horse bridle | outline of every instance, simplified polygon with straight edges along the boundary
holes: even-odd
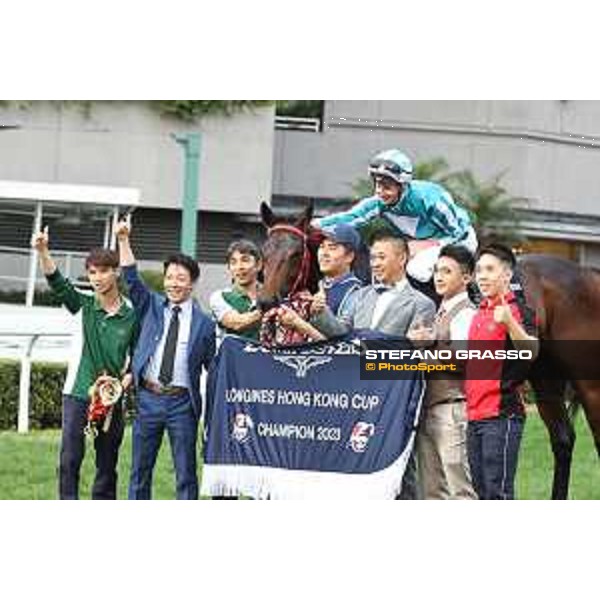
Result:
[[[297,292],[304,288],[307,283],[310,269],[311,257],[308,245],[308,238],[307,233],[296,227],[288,224],[277,224],[267,230],[269,237],[273,232],[284,231],[296,235],[302,240],[303,246],[303,254],[298,274],[288,293],[288,297],[292,297]]]

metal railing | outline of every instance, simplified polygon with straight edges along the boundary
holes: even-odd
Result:
[[[17,429],[19,433],[27,433],[29,429],[29,412],[30,396],[32,352],[36,341],[41,337],[68,338],[72,337],[72,333],[24,333],[8,331],[0,332],[0,337],[22,337],[27,338],[25,349],[21,357],[20,362],[19,396]]]
[[[286,130],[295,130],[302,131],[319,132],[321,129],[321,119],[317,118],[307,117],[275,116],[275,129]]]
[[[0,271],[0,284],[4,282],[14,282],[24,289],[27,287],[30,254],[31,250],[26,248],[0,245],[0,255],[8,255],[14,258],[15,262],[13,266],[16,274],[6,274]],[[85,288],[90,287],[84,282],[77,282],[76,277],[84,273],[83,268],[77,268],[77,262],[82,265],[87,253],[79,251],[74,251],[52,250],[52,256],[64,276],[72,279],[77,286]],[[36,276],[35,284],[45,286],[46,282],[44,276]]]

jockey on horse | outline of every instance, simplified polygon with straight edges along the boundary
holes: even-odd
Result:
[[[384,219],[396,232],[409,239],[410,259],[407,266],[407,274],[416,287],[433,290],[431,283],[434,265],[442,247],[451,244],[465,245],[473,254],[477,249],[477,237],[468,212],[454,201],[451,195],[441,186],[430,181],[413,180],[413,167],[409,158],[397,148],[377,153],[370,162],[369,173],[373,180],[375,195],[361,200],[349,210],[314,220],[312,224],[323,229],[339,223],[345,223],[359,229],[378,218]]]

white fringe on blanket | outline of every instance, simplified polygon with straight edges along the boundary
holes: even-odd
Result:
[[[205,464],[202,473],[201,495],[228,496],[246,495],[256,499],[295,500],[331,500],[335,499],[370,500],[394,499],[401,491],[404,472],[414,444],[415,433],[413,432],[403,453],[390,466],[377,472],[365,474],[351,474],[287,469],[257,466]]]

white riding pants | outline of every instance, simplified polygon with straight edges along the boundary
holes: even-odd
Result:
[[[407,264],[407,274],[421,282],[425,282],[430,281],[433,275],[434,267],[441,250],[446,244],[440,244],[442,245],[432,246],[417,253]],[[472,226],[468,232],[467,236],[462,240],[455,244],[464,246],[474,254],[477,250],[478,246],[477,236]]]

